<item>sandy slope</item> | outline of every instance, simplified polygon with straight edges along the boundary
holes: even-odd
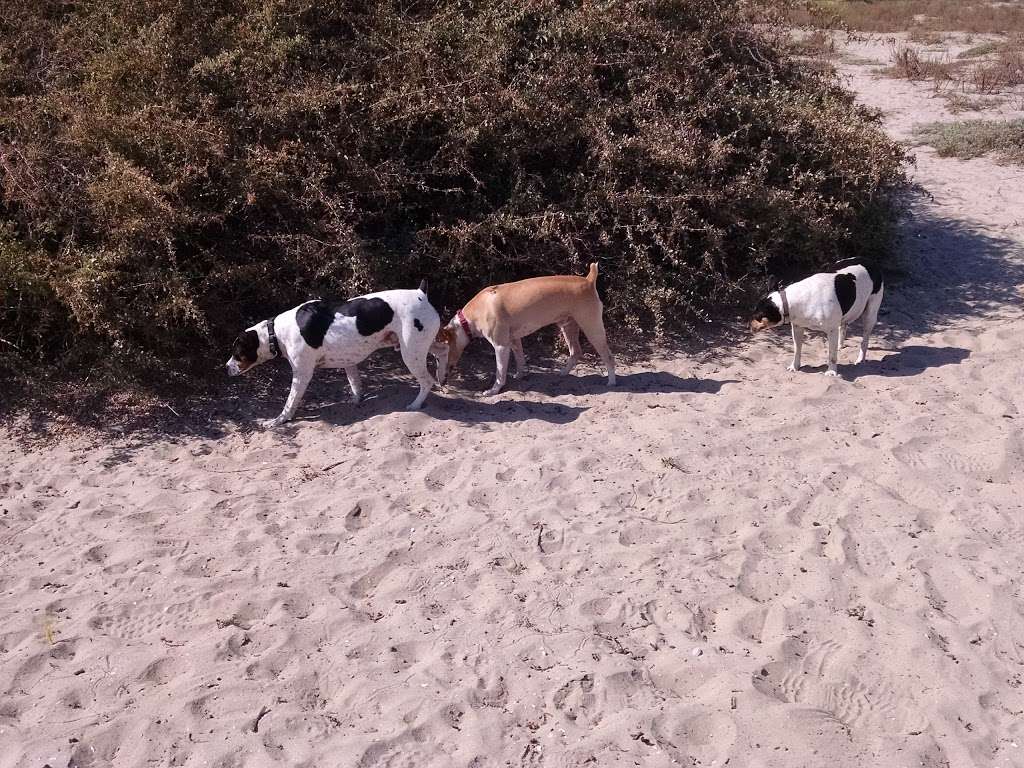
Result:
[[[788,343],[783,332],[730,350],[717,362],[674,357],[634,366],[611,393],[594,374],[565,379],[546,373],[489,402],[435,394],[420,415],[394,411],[413,395],[404,379],[364,406],[332,405],[283,430],[96,445],[75,441],[25,455],[11,440],[0,443],[6,473],[0,479],[0,766],[582,766],[1024,766],[1024,602],[1020,593],[1024,522],[1021,360],[1024,353],[1024,169],[938,159],[921,149],[901,287],[890,289],[869,362],[832,381],[816,373],[786,374]],[[924,88],[870,77],[870,67],[848,65],[852,86],[886,110],[895,135],[943,108]],[[815,340],[804,353],[811,366],[824,361],[824,342]],[[258,407],[268,416],[285,393]],[[857,336],[842,353],[851,361]]]

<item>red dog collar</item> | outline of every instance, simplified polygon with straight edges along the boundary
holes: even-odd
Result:
[[[456,317],[463,329],[469,339],[473,339],[473,334],[467,320],[464,315],[461,309],[456,312]]]

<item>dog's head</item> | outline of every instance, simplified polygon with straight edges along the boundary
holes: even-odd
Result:
[[[229,376],[237,376],[271,357],[266,332],[260,333],[258,329],[265,324],[261,323],[246,330],[239,334],[233,342],[231,356],[225,365]]]
[[[779,305],[773,297],[778,296],[776,292],[761,299],[755,308],[750,320],[749,326],[751,331],[754,332],[775,327],[781,324],[783,320],[782,313]]]

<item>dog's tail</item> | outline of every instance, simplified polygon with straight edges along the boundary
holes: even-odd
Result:
[[[596,282],[598,277],[598,262],[592,262],[589,266],[589,271],[586,277],[586,280],[593,285],[597,283]]]

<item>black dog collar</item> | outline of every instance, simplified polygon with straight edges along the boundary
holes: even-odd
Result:
[[[267,320],[268,344],[269,350],[272,356],[275,358],[280,356],[280,350],[278,340],[275,331],[274,324],[275,318],[271,318]]]
[[[778,291],[780,298],[782,306],[782,321],[784,322],[788,319],[789,315],[789,308],[788,301],[786,296],[785,289],[781,288]]]

